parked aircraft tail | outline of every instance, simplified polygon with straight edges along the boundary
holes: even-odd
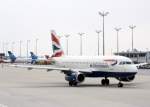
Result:
[[[16,56],[10,51],[8,51],[8,54],[12,64],[13,63],[14,63],[16,59]]]
[[[32,61],[31,59],[31,64],[37,63],[36,62],[38,58],[39,57],[32,52],[30,52],[31,57]]]

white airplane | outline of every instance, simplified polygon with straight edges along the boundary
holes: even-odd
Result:
[[[82,56],[65,56],[60,44],[59,39],[54,30],[51,33],[52,42],[53,54],[51,58],[50,57],[51,63],[52,64],[47,66],[31,65],[12,65],[16,67],[21,67],[31,69],[45,69],[49,71],[51,70],[55,70],[63,72],[65,75],[65,81],[66,79],[69,83],[69,86],[75,86],[79,83],[83,82],[85,79],[85,77],[95,78],[100,77],[105,78],[101,80],[101,84],[104,85],[109,85],[109,79],[107,79],[112,77],[117,79],[118,81],[119,79],[118,87],[123,87],[123,83],[121,82],[129,82],[133,80],[134,80],[135,76],[137,73],[137,67],[133,64],[132,60],[126,57],[120,56],[88,56],[90,57]]]

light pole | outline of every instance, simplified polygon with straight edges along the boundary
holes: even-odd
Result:
[[[103,20],[103,55],[105,55],[105,43],[104,30],[104,17],[108,15],[110,13],[108,12],[99,12],[99,15],[102,16]]]
[[[98,38],[98,48],[97,46],[98,50],[98,55],[99,57],[99,52],[100,54],[99,49],[99,35],[101,31],[102,30],[96,30],[96,31]]]
[[[78,33],[80,37],[80,54],[82,57],[82,37],[84,33]]]
[[[35,43],[36,41],[35,48],[35,52],[37,56],[38,54],[37,50],[38,52],[37,48],[37,44],[39,39],[36,38]]]
[[[70,35],[65,35],[66,39],[66,53],[68,57],[68,39]]]
[[[133,52],[133,47],[134,49],[133,44],[133,29],[137,26],[134,25],[129,26],[130,30],[131,28],[132,38],[132,50]]]
[[[28,58],[28,46],[30,42],[30,40],[27,40],[27,60]]]
[[[6,41],[5,46],[6,55],[7,57],[8,47],[9,43],[7,42]]]
[[[116,30],[117,34],[117,55],[119,52],[119,41],[118,37],[119,31],[122,29],[120,28],[113,28]]]
[[[1,52],[4,53],[4,45],[2,40],[1,45]]]
[[[22,55],[21,56],[22,52],[22,49],[21,51],[22,45],[22,41],[20,39],[19,43],[20,45],[19,49],[20,48],[19,52],[20,54],[20,58]]]
[[[0,43],[1,46],[0,49],[1,47],[0,52],[2,52],[3,48],[3,46],[1,42]]]
[[[12,42],[11,46],[12,50],[12,53],[14,53],[14,46],[15,42]]]
[[[4,42],[2,43],[3,53],[5,53],[5,43]]]

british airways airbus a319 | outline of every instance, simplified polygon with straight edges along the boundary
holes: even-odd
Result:
[[[129,82],[133,80],[134,80],[135,76],[136,75],[138,70],[135,64],[133,64],[132,60],[126,57],[120,56],[77,56],[65,56],[63,51],[58,37],[55,31],[51,31],[52,46],[53,50],[53,55],[50,57],[51,65],[55,65],[54,66],[30,65],[14,65],[12,66],[25,68],[32,69],[45,69],[49,71],[51,70],[55,70],[63,72],[65,75],[65,80],[67,80],[69,84],[69,86],[76,86],[84,81],[86,77],[92,78],[96,78],[100,77],[104,79],[101,80],[101,84],[106,86],[109,85],[109,78],[117,78],[115,79],[119,80],[118,87],[123,87],[123,83],[121,82]]]

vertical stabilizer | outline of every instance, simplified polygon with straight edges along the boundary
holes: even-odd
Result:
[[[30,52],[31,58],[32,58],[31,63],[31,64],[35,64],[38,58],[39,57],[32,52]]]
[[[52,43],[53,53],[52,57],[60,57],[64,55],[64,53],[60,44],[59,38],[54,30],[51,31],[51,35]]]
[[[16,61],[16,56],[10,51],[8,51],[8,54],[12,64],[13,63]]]

